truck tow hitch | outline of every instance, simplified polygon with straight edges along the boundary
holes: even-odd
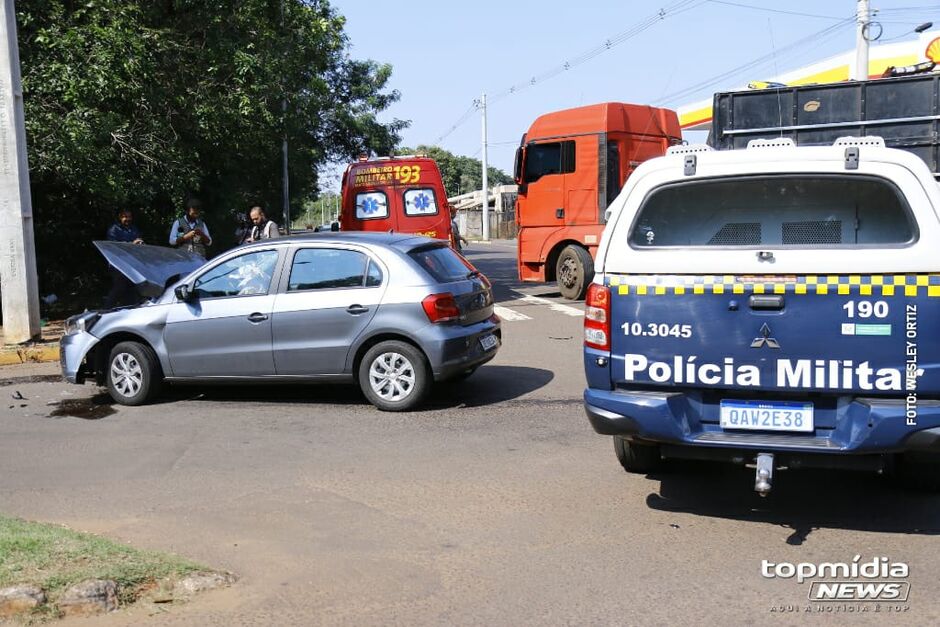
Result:
[[[774,466],[774,455],[770,453],[759,453],[756,458],[756,473],[754,490],[762,497],[766,497],[772,487],[772,481]]]

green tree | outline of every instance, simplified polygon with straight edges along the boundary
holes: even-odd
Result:
[[[416,149],[406,148],[399,149],[396,154],[425,154],[434,159],[440,170],[448,197],[480,189],[482,185],[482,162],[475,158],[464,156],[459,156],[437,146],[419,145]],[[509,184],[514,182],[510,176],[497,168],[491,166],[487,168],[489,186]]]
[[[164,243],[171,220],[180,212],[183,199],[192,193],[202,198],[218,251],[230,244],[234,213],[257,201],[266,205],[272,218],[280,215],[282,137],[288,137],[291,203],[296,214],[303,201],[317,195],[317,167],[326,162],[350,160],[362,152],[390,154],[406,121],[379,122],[376,116],[399,98],[397,91],[387,89],[391,66],[350,58],[343,18],[324,0],[21,0],[17,2],[27,138],[42,288],[46,292],[80,274],[103,270],[88,242],[102,237],[117,208],[137,209],[137,220],[151,243]]]

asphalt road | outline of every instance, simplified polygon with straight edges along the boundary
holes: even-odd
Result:
[[[235,586],[165,610],[142,606],[75,623],[100,625],[383,624],[517,625],[521,624],[842,623],[939,624],[940,499],[901,491],[878,476],[850,473],[778,472],[773,495],[762,500],[752,492],[754,471],[701,463],[676,464],[659,476],[626,475],[616,462],[610,440],[591,431],[581,408],[580,304],[566,304],[548,287],[517,284],[512,244],[473,245],[468,256],[493,280],[504,319],[504,344],[496,359],[462,384],[437,390],[426,410],[394,415],[375,411],[353,387],[177,388],[161,403],[139,408],[111,407],[97,388],[62,384],[55,365],[0,368],[0,511],[29,519],[58,522],[142,547],[174,552],[241,575]],[[862,562],[881,556],[909,565],[910,601],[902,604],[823,604],[807,607],[808,583],[761,577],[761,562],[851,562],[857,554]]]

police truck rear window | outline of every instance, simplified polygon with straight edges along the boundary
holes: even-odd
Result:
[[[875,177],[847,176],[797,176],[777,175],[714,180],[700,180],[661,187],[650,194],[639,211],[630,238],[631,245],[636,248],[679,247],[739,247],[790,246],[804,248],[825,248],[876,245],[901,246],[915,241],[917,232],[909,207],[897,188],[891,183]]]

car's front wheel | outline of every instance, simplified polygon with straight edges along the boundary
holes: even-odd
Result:
[[[426,358],[421,352],[412,345],[399,341],[386,341],[378,344],[367,351],[360,364],[358,375],[360,387],[369,402],[379,409],[385,411],[407,411],[417,406],[426,397],[431,385],[431,375]]]
[[[137,342],[129,341],[116,344],[110,352],[107,375],[107,387],[110,395],[118,403],[131,406],[141,405],[158,395],[162,382],[162,374],[157,356],[150,347]]]

